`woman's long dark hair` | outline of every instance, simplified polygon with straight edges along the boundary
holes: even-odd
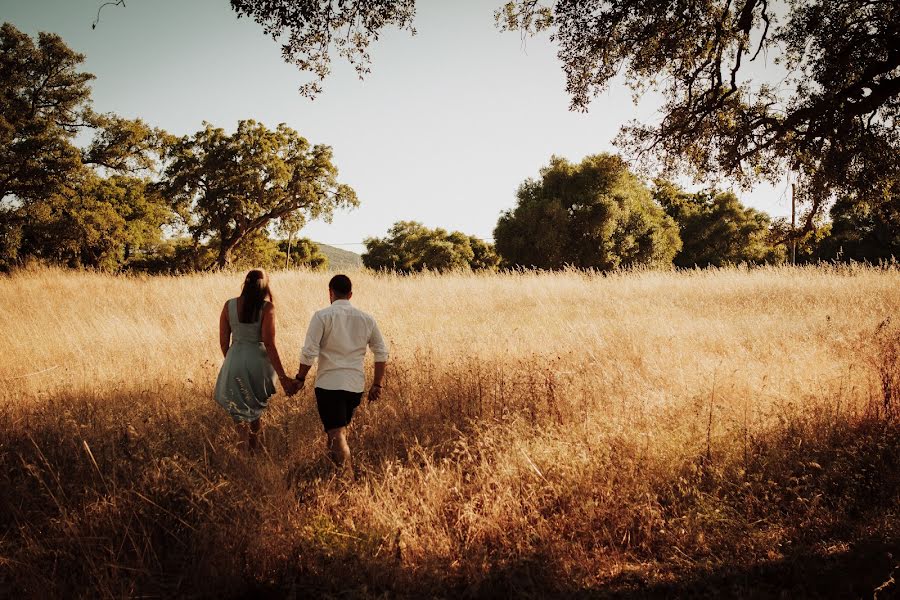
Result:
[[[261,311],[265,301],[268,300],[274,304],[273,297],[269,285],[269,278],[265,271],[261,269],[254,269],[247,273],[244,281],[240,297],[242,301],[239,306],[239,321],[242,323],[253,323],[260,319]]]

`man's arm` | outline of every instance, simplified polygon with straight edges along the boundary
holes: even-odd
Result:
[[[298,372],[296,378],[298,382],[303,383],[308,373],[311,369],[311,365],[306,365],[302,363],[299,365]]]
[[[302,385],[307,375],[319,354],[320,350],[322,337],[324,333],[324,324],[317,314],[314,314],[310,322],[303,347],[301,351],[300,363],[296,379]]]
[[[375,360],[373,381],[368,396],[369,401],[377,401],[380,397],[386,370],[387,362],[389,355],[387,346],[376,323],[373,328],[369,341],[369,346],[373,353]]]

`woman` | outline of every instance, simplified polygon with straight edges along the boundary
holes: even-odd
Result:
[[[240,445],[252,450],[256,449],[261,415],[267,406],[268,399],[276,392],[275,377],[279,379],[287,394],[296,393],[295,381],[285,375],[275,343],[275,312],[267,274],[262,270],[254,269],[246,275],[240,297],[231,299],[226,302],[221,313],[219,325],[221,349],[225,358],[216,383],[215,400],[228,411],[238,426]]]

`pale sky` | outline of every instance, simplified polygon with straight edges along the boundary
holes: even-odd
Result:
[[[313,143],[332,145],[341,180],[355,188],[362,205],[356,210],[337,213],[332,223],[312,222],[301,232],[314,240],[361,252],[363,238],[383,235],[396,220],[412,220],[489,239],[501,211],[514,206],[517,186],[528,177],[536,177],[553,153],[578,162],[586,155],[615,149],[611,143],[620,126],[631,119],[654,119],[657,99],[649,97],[635,108],[629,90],[620,84],[592,102],[588,114],[569,112],[563,73],[554,48],[545,36],[522,41],[517,33],[500,33],[494,26],[493,11],[503,0],[417,0],[416,35],[389,29],[372,47],[372,73],[362,82],[348,65],[335,61],[332,75],[324,82],[325,92],[312,102],[296,92],[307,76],[281,60],[280,49],[251,19],[237,19],[227,0],[126,0],[126,7],[106,6],[96,31],[90,28],[102,0],[0,0],[0,19],[34,36],[40,30],[59,33],[69,46],[87,56],[84,69],[93,74],[94,109],[142,119],[179,136],[200,130],[204,120],[233,132],[239,120],[252,118],[273,128],[283,121]],[[790,202],[783,183],[738,193],[743,202],[778,217],[789,214]]]

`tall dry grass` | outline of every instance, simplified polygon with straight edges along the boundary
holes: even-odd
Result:
[[[35,597],[220,596],[259,594],[470,596],[586,592],[641,596],[685,593],[870,595],[890,575],[898,547],[900,354],[900,272],[853,267],[631,273],[604,277],[580,272],[396,277],[354,272],[354,304],[376,316],[392,350],[384,399],[360,409],[350,432],[358,475],[352,482],[333,477],[310,390],[274,398],[264,418],[264,453],[249,458],[235,451],[232,425],[210,397],[218,367],[217,318],[224,301],[238,292],[240,275],[223,274],[143,278],[37,269],[0,280],[0,591]],[[310,315],[327,302],[327,274],[274,273],[279,349],[292,373]]]

